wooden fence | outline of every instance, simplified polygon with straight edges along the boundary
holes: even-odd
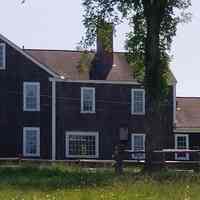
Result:
[[[64,160],[57,160],[55,161],[43,159],[36,159],[14,158],[0,158],[0,164],[11,163],[16,164],[23,163],[34,164],[38,165],[39,164],[50,165],[56,163],[62,163],[68,165],[72,165],[76,164],[81,166],[84,167],[115,167],[116,173],[117,173],[121,174],[123,171],[123,167],[129,165],[144,165],[145,163],[145,159],[141,159],[137,156],[133,159],[124,159],[124,155],[129,155],[129,158],[131,155],[140,155],[144,154],[144,158],[146,153],[146,152],[142,151],[124,150],[115,150],[112,160],[106,160],[90,159],[86,159]],[[153,151],[155,154],[159,154],[161,158],[160,160],[153,162],[155,164],[165,166],[170,166],[168,165],[174,166],[183,165],[192,166],[190,167],[196,166],[200,169],[200,150],[180,149],[165,149],[161,150],[157,150]],[[197,155],[195,160],[167,160],[166,158],[168,154],[174,154],[175,158],[175,154],[186,153],[190,155],[195,154]]]

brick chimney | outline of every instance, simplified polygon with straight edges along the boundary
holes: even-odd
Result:
[[[112,67],[113,63],[113,25],[102,20],[98,28],[97,29],[97,49],[95,57],[93,62],[93,66],[91,70],[90,77],[91,79],[100,80],[105,80],[108,74]]]

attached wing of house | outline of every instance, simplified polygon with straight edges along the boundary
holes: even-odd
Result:
[[[176,123],[175,132],[186,133],[200,133],[200,98],[196,97],[176,97],[177,101],[176,118]]]

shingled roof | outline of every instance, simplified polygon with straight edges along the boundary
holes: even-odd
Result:
[[[200,132],[200,98],[196,97],[177,97],[176,99],[177,103],[176,120],[176,129],[182,130],[180,129],[187,130],[195,130],[198,132]]]
[[[80,64],[81,54],[84,52],[79,51],[57,50],[51,50],[31,49],[27,49],[24,51],[40,62],[50,67],[53,71],[61,76],[65,77],[66,79],[75,80],[88,80],[89,78],[89,70],[85,70],[84,72],[80,72],[78,68],[79,62]],[[132,71],[127,62],[125,55],[125,53],[114,53],[114,60],[113,65],[111,69],[106,78],[106,80],[129,81],[134,80],[133,72]],[[89,55],[90,53],[91,63],[95,54],[94,52],[90,52]]]

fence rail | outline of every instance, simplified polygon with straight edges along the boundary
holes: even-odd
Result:
[[[144,165],[145,163],[145,159],[141,159],[137,158],[133,159],[124,159],[122,154],[126,153],[126,154],[130,155],[135,154],[133,155],[138,155],[144,154],[145,156],[147,152],[143,151],[135,151],[126,149],[113,156],[113,159],[109,160],[89,159],[78,159],[62,160],[58,160],[54,161],[46,159],[35,159],[17,158],[19,157],[11,158],[0,158],[0,164],[7,163],[5,162],[10,162],[16,164],[22,163],[45,164],[50,165],[48,164],[61,163],[68,165],[78,164],[78,165],[87,167],[111,167],[115,166],[116,170],[117,169],[123,170],[123,167],[129,165],[137,165],[135,164]],[[196,165],[200,167],[200,150],[180,149],[165,149],[161,150],[157,150],[153,151],[155,154],[160,154],[162,159],[155,161],[151,162],[154,164],[161,165],[174,165],[172,166],[184,164],[189,166]],[[179,153],[196,154],[198,155],[196,160],[166,160],[166,155],[171,153],[174,154]]]

